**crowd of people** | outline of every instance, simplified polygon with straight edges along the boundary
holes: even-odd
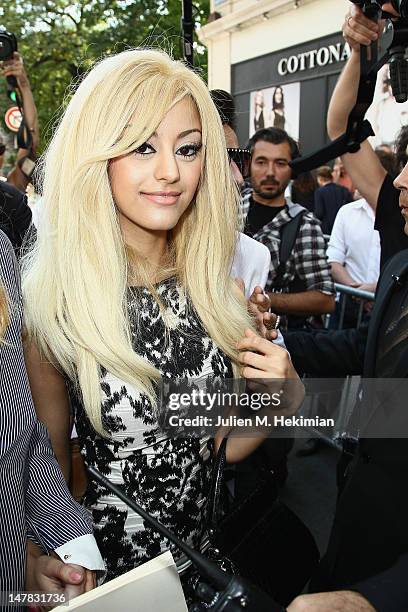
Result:
[[[196,73],[161,51],[139,49],[110,56],[96,64],[78,86],[59,123],[36,176],[36,227],[24,192],[31,178],[23,161],[34,159],[39,143],[37,113],[22,59],[17,53],[2,65],[3,76],[16,76],[30,147],[18,151],[15,167],[0,182],[0,591],[64,591],[72,597],[95,588],[97,580],[111,580],[168,549],[170,543],[102,485],[87,477],[79,503],[71,496],[79,469],[72,459],[73,438],[77,439],[85,461],[118,484],[157,519],[195,549],[205,551],[209,542],[207,516],[214,457],[227,431],[220,430],[211,444],[209,436],[175,437],[161,427],[159,382],[169,379],[272,381],[299,381],[302,376],[333,378],[357,374],[367,378],[406,378],[408,327],[408,130],[403,127],[393,150],[373,149],[367,140],[358,149],[315,171],[294,176],[291,163],[300,156],[300,145],[284,130],[282,89],[275,88],[273,118],[265,119],[261,98],[257,99],[256,131],[241,148],[235,130],[233,98],[224,90],[210,90]],[[309,593],[284,602],[289,612],[400,612],[408,610],[406,513],[408,500],[405,484],[408,452],[405,439],[372,438],[362,437],[340,462],[338,504],[327,551],[310,580]],[[358,6],[351,4],[342,31],[352,51],[334,91],[326,120],[330,140],[343,134],[356,99],[360,73],[360,48],[378,37],[380,25],[366,18]],[[261,461],[283,487],[293,439],[234,436],[229,431],[225,460],[235,468],[236,501],[249,495]],[[345,317],[345,329],[337,329],[336,283],[377,294],[373,305],[366,307],[362,325],[357,325],[353,302]],[[189,559],[171,548],[187,600],[191,600]],[[302,392],[291,397],[286,413],[295,414],[304,400]],[[390,2],[383,8],[398,17]]]

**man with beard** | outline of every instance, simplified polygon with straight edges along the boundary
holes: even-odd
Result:
[[[250,187],[243,192],[242,206],[245,217],[245,233],[268,247],[271,255],[271,265],[265,289],[270,300],[271,311],[281,316],[281,327],[300,329],[307,327],[309,316],[333,312],[335,308],[335,289],[326,255],[326,245],[319,221],[305,208],[285,197],[285,191],[292,177],[291,161],[299,156],[298,144],[284,130],[277,128],[268,128],[257,131],[250,139],[247,147],[252,153],[250,180]],[[268,467],[274,471],[280,484],[284,485],[287,475],[287,454],[293,446],[293,438],[266,440],[262,447]],[[318,449],[319,441],[310,440],[301,454],[311,454]],[[246,463],[252,463],[251,457]]]
[[[271,254],[271,265],[266,287],[271,303],[272,312],[287,316],[287,328],[303,328],[309,316],[333,312],[335,305],[335,290],[326,256],[325,242],[319,221],[306,209],[285,197],[285,191],[292,177],[290,162],[300,154],[297,144],[285,131],[278,128],[268,128],[256,132],[249,141],[248,146],[252,154],[250,188],[244,191],[243,200],[243,211],[246,217],[245,233],[267,246]]]

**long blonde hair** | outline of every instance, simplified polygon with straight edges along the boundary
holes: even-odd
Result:
[[[194,201],[171,234],[178,275],[207,331],[216,344],[237,364],[236,344],[251,321],[246,310],[244,299],[229,276],[238,232],[238,194],[230,172],[220,119],[204,82],[181,62],[174,61],[164,52],[148,50],[131,50],[107,58],[95,66],[79,86],[68,106],[46,154],[44,165],[43,208],[38,239],[23,261],[23,288],[27,331],[43,354],[79,385],[87,413],[95,429],[102,434],[100,378],[100,366],[145,393],[154,401],[153,382],[160,379],[159,371],[133,351],[126,309],[127,267],[128,263],[108,177],[108,162],[113,158],[132,152],[153,134],[171,107],[188,95],[195,103],[202,123],[203,161],[199,187]]]

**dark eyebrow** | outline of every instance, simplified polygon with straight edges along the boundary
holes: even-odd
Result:
[[[192,133],[197,133],[201,135],[201,130],[197,129],[188,129],[190,130],[186,130],[178,134],[178,139],[179,139],[183,138]]]
[[[269,161],[267,157],[260,155],[258,156],[256,156],[255,161],[265,161],[263,160]],[[283,162],[288,163],[291,161],[284,158],[277,158],[271,161],[278,162]]]
[[[192,129],[186,130],[178,134],[177,137],[178,140],[183,138],[187,136],[192,133],[197,133],[201,135],[201,130],[194,128]],[[157,137],[157,133],[155,132],[151,135]]]

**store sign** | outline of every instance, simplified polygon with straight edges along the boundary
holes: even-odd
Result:
[[[315,68],[346,61],[351,55],[351,51],[349,43],[338,43],[283,58],[279,61],[277,70],[280,76],[284,76],[307,70],[313,70]]]

